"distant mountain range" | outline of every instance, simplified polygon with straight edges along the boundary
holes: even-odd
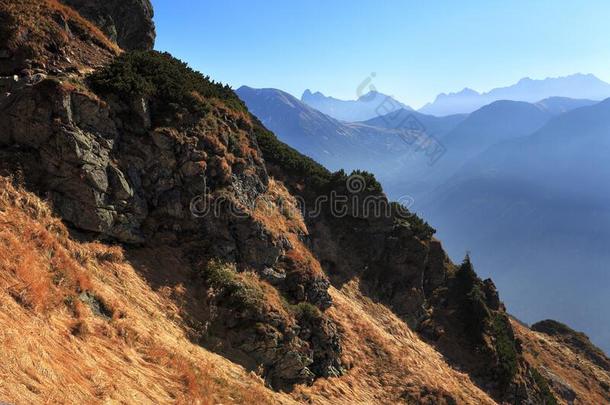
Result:
[[[419,110],[419,112],[432,115],[441,116],[462,113],[469,113],[495,101],[502,100],[524,101],[533,103],[551,97],[566,97],[576,99],[588,99],[600,101],[610,96],[610,85],[591,74],[575,74],[570,76],[538,80],[524,78],[514,85],[494,89],[486,93],[480,93],[474,90],[466,88],[457,93],[442,94],[438,95],[434,102],[428,104]]]
[[[355,100],[342,100],[335,98],[326,96],[319,92],[312,93],[309,89],[303,93],[301,100],[302,102],[319,111],[338,120],[349,122],[354,122],[365,121],[377,117],[385,115],[400,109],[412,110],[412,108],[387,95],[375,91],[371,91]]]
[[[345,169],[363,169],[380,173],[388,172],[398,165],[399,161],[413,149],[401,136],[406,130],[400,126],[405,120],[398,121],[392,116],[379,118],[379,122],[374,121],[350,123],[337,120],[311,107],[285,92],[275,89],[255,89],[244,86],[235,91],[246,104],[251,112],[259,118],[264,125],[275,133],[284,142],[332,170]],[[405,112],[406,116],[401,114],[401,118],[415,117],[437,136],[442,137],[466,117],[458,116],[443,118],[430,116],[407,110],[397,110]]]
[[[406,194],[413,196],[417,201],[417,206],[423,209],[421,201],[431,190],[448,180],[452,176],[469,160],[493,145],[508,140],[528,135],[542,127],[561,110],[568,110],[582,104],[581,102],[564,100],[560,102],[549,99],[536,104],[517,101],[497,101],[485,106],[469,115],[462,118],[453,129],[438,138],[443,145],[445,153],[437,163],[431,166],[427,163],[425,154],[412,154],[397,173],[380,173],[379,177],[385,180],[385,188],[392,195],[396,197]],[[446,116],[443,120],[454,120],[456,116]]]

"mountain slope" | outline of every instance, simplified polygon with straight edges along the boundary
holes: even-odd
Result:
[[[588,358],[583,356],[581,351],[564,342],[561,337],[529,329],[514,321],[513,326],[517,335],[522,341],[525,355],[531,363],[536,365],[541,377],[547,379],[550,388],[559,402],[563,404],[590,404],[607,403],[610,399],[609,389],[610,385],[610,375],[607,369],[598,366]],[[561,357],[563,361],[556,361],[557,357]]]
[[[301,190],[307,196],[344,190],[349,178],[343,173],[333,174],[277,141],[245,108],[230,89],[212,81],[168,55],[155,52],[125,52],[90,75],[45,71],[35,83],[25,71],[0,100],[0,120],[6,130],[0,139],[1,171],[17,178],[30,189],[46,197],[74,234],[83,239],[101,239],[122,245],[132,266],[150,287],[172,300],[178,310],[170,318],[180,317],[177,327],[193,344],[214,352],[260,376],[268,387],[290,391],[323,378],[355,377],[348,371],[355,367],[343,353],[365,348],[345,348],[349,324],[339,329],[331,311],[334,293],[329,278],[332,257],[327,258],[324,267],[309,246],[313,238],[298,209],[296,199],[281,182],[269,177],[267,166],[281,177],[289,175],[291,191]],[[112,336],[116,317],[135,323],[127,302],[124,313],[82,275],[87,269],[75,269],[58,254],[42,255],[39,262],[22,262],[20,256],[3,263],[2,273],[10,276],[2,291],[24,310],[47,302],[37,296],[55,285],[65,288],[49,309],[62,315],[71,305],[88,305],[99,319],[98,326]],[[396,373],[396,389],[389,392],[381,381],[375,394],[390,401],[470,397],[459,389],[464,379],[446,367],[456,378],[446,389],[431,379],[432,366],[419,382],[416,390],[398,391],[402,377]],[[376,223],[384,239],[397,232],[426,252],[431,233],[415,216],[394,225],[395,215]],[[51,344],[39,340],[34,346],[18,349],[35,356],[46,351]],[[87,326],[77,322],[74,332],[94,346],[99,340],[87,334]],[[9,372],[23,379],[27,368],[8,361]],[[115,342],[102,342],[111,352],[100,352],[101,361],[115,353]],[[368,189],[388,205],[373,178]],[[157,351],[148,356],[150,362],[166,362],[165,355]],[[28,0],[25,6],[46,8],[45,0]],[[9,400],[19,400],[19,394],[1,384]],[[483,399],[487,396],[471,385],[465,391]],[[153,317],[166,310],[142,304]],[[206,383],[196,375],[183,378],[189,384]],[[326,246],[324,234],[315,235],[315,245]],[[8,353],[18,350],[16,340],[7,343]],[[251,402],[248,398],[239,399],[237,390],[228,401]],[[7,239],[27,240],[28,236],[7,234]],[[414,344],[431,353],[433,349],[415,339]],[[41,402],[40,392],[33,387],[33,402]],[[158,402],[170,402],[164,393],[159,389]],[[364,352],[363,364],[372,364],[371,354]],[[192,402],[196,395],[188,392],[184,402]],[[66,376],[66,369],[53,369],[59,376]],[[25,316],[22,323],[35,322],[34,318]],[[117,395],[113,387],[108,387],[108,395]],[[403,370],[400,361],[392,372]],[[118,378],[123,365],[116,363]],[[442,261],[434,268],[443,272]],[[53,260],[49,269],[43,259]],[[152,375],[164,376],[158,368]],[[5,201],[19,200],[10,195]],[[210,394],[222,398],[222,392]],[[422,273],[421,267],[410,270]]]
[[[565,113],[577,108],[589,106],[599,103],[599,101],[590,100],[584,99],[574,99],[563,97],[552,97],[540,101],[535,104],[548,111],[554,115]]]
[[[333,169],[338,169],[337,162],[342,161],[350,156],[358,155],[357,146],[353,141],[354,136],[349,127],[330,117],[314,109],[309,107],[287,93],[273,89],[254,89],[244,86],[235,91],[237,95],[245,102],[248,107],[261,121],[265,126],[271,129],[280,136],[282,141],[320,162]]]
[[[553,397],[526,358],[492,281],[479,279],[468,257],[459,267],[449,260],[431,228],[418,216],[387,200],[379,183],[369,172],[333,173],[279,141],[247,109],[231,89],[195,71],[168,54],[151,51],[124,52],[87,72],[43,70],[35,81],[32,72],[20,71],[8,90],[0,93],[0,122],[5,130],[0,138],[0,171],[9,176],[0,186],[0,291],[2,331],[20,330],[20,339],[4,339],[1,392],[12,403],[46,403],[58,384],[62,402],[259,403],[321,402],[426,403],[544,403]],[[46,9],[47,0],[24,0],[25,6]],[[60,51],[47,47],[39,57],[52,57]],[[24,187],[47,199],[54,213],[35,196]],[[23,331],[31,331],[33,337],[23,340]],[[372,201],[380,210],[370,212]]]
[[[551,113],[538,106],[529,103],[514,101],[497,101],[486,106],[469,115],[467,119],[460,123],[453,131],[443,138],[449,149],[453,147],[464,149],[480,150],[511,137],[517,137],[529,134],[540,128],[552,117]]]
[[[359,97],[357,100],[342,100],[326,96],[319,92],[313,93],[307,89],[302,96],[301,101],[313,108],[329,116],[341,121],[350,122],[354,122],[365,121],[401,109],[412,110],[410,107],[398,101],[391,97],[376,91],[372,91]]]
[[[1,252],[0,301],[5,311],[0,312],[0,320],[4,333],[1,369],[4,377],[0,387],[0,399],[17,404],[29,404],[52,400],[59,402],[77,403],[97,401],[143,401],[197,403],[301,403],[312,400],[316,403],[374,403],[401,402],[407,397],[418,403],[450,403],[448,397],[465,404],[496,403],[470,382],[469,376],[451,369],[434,349],[426,344],[387,308],[364,297],[355,281],[331,293],[335,304],[330,314],[346,332],[346,363],[353,363],[352,371],[343,377],[318,381],[310,387],[299,387],[290,395],[275,393],[264,386],[260,380],[233,363],[191,342],[187,333],[191,328],[184,318],[185,290],[175,272],[185,265],[178,250],[166,249],[160,251],[124,252],[119,248],[96,243],[81,243],[70,240],[64,226],[36,196],[15,188],[6,179],[1,179],[0,218],[5,225],[0,232]],[[580,360],[560,342],[513,323],[513,327],[524,345],[527,355],[547,377],[558,398],[575,396],[585,403],[604,402],[604,384],[610,384],[610,376],[602,370]],[[76,297],[78,293],[65,287],[59,289],[46,279],[45,273],[53,266],[41,249],[50,249],[73,267],[69,270],[83,279],[95,301],[56,300],[61,295]],[[116,314],[108,322],[92,304],[103,301]],[[167,275],[161,284],[153,284],[146,276],[156,272]],[[142,262],[130,263],[135,256],[148,256],[152,265],[142,267]],[[598,386],[583,386],[581,375],[584,371]],[[36,284],[31,284],[31,275],[39,278]],[[563,353],[561,361],[557,361],[557,352]],[[169,265],[171,272],[162,268]]]
[[[362,169],[377,173],[383,180],[386,173],[400,170],[404,165],[404,161],[414,154],[414,146],[407,141],[413,120],[430,135],[440,138],[453,129],[466,118],[461,115],[443,118],[429,116],[406,110],[398,110],[393,114],[358,123],[348,123],[340,122],[310,107],[288,94],[277,89],[254,89],[243,86],[236,91],[238,95],[263,124],[274,132],[284,142],[332,170],[343,169],[347,170]]]
[[[535,80],[528,78],[521,79],[518,83],[507,87],[497,88],[485,93],[479,93],[470,89],[465,89],[458,93],[444,94],[439,95],[434,102],[426,105],[418,111],[427,114],[441,116],[462,113],[469,113],[495,101],[502,100],[522,101],[533,103],[551,97],[560,97],[578,99],[602,100],[610,96],[610,84],[604,82],[590,74],[575,74],[566,77],[550,78],[542,80]]]
[[[242,87],[235,92],[264,125],[272,130],[284,142],[332,170],[346,169],[345,170],[363,169],[376,172],[382,171],[381,167],[391,167],[393,160],[401,156],[409,150],[409,145],[402,140],[400,131],[372,126],[367,123],[342,123],[310,107],[288,94],[277,89],[256,89]]]
[[[12,75],[25,71],[32,75],[36,72],[73,70],[81,71],[102,65],[120,52],[119,47],[111,41],[95,26],[72,9],[54,0],[48,0],[41,4],[24,1],[15,2],[8,0],[1,0],[0,25],[2,29],[0,39],[4,57],[0,58],[0,73],[3,77],[2,83],[14,81]],[[74,33],[66,34],[65,26],[71,26]]]
[[[378,127],[395,129],[408,128],[413,124],[411,117],[416,120],[416,124],[421,125],[425,132],[437,138],[441,138],[454,129],[467,118],[467,114],[460,114],[443,117],[439,117],[423,114],[410,110],[398,110],[392,113],[366,121],[365,124]]]

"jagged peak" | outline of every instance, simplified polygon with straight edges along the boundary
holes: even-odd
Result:
[[[327,96],[321,92],[319,91],[312,92],[310,89],[306,89],[303,94],[302,96],[302,100],[309,99],[323,99],[327,98]]]
[[[385,96],[384,94],[376,90],[372,90],[361,96],[358,98],[358,102],[359,101],[370,99],[374,99],[380,96]]]
[[[466,87],[461,90],[457,92],[444,93],[440,93],[436,98],[436,102],[437,101],[447,98],[458,96],[478,96],[481,94],[475,90],[474,90],[470,88]]]

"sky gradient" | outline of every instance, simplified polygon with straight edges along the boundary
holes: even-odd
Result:
[[[377,89],[417,108],[430,101],[440,92],[458,91],[467,86],[480,91],[511,84],[526,76],[537,79],[566,75],[578,72],[593,74],[610,83],[610,3],[606,0],[571,1],[557,0],[521,1],[434,1],[386,0],[382,2],[370,0],[310,0],[298,2],[281,0],[234,0],[222,2],[205,0],[152,0],[156,10],[157,38],[156,49],[169,51],[198,70],[236,88],[242,85],[279,88],[299,97],[307,87],[339,98],[354,99],[359,85],[374,72],[374,84]]]

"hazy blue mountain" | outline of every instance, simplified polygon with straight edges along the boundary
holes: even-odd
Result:
[[[423,114],[412,110],[407,110],[401,109],[389,114],[366,121],[365,124],[378,127],[387,128],[405,128],[413,124],[410,118],[412,117],[417,120],[425,131],[433,136],[441,138],[454,129],[468,117],[468,114],[458,114],[442,117]]]
[[[237,94],[247,105],[250,111],[260,119],[266,127],[273,131],[280,139],[301,152],[313,158],[332,170],[343,169],[347,170],[362,169],[376,173],[384,181],[410,173],[405,167],[418,159],[418,155],[426,156],[416,151],[414,145],[405,140],[405,134],[412,130],[408,125],[413,124],[413,120],[436,138],[440,139],[464,120],[467,116],[438,117],[428,116],[413,111],[401,109],[391,114],[364,122],[349,123],[336,120],[305,104],[289,94],[276,89],[254,89],[244,86],[237,90]]]
[[[312,93],[310,90],[306,90],[302,96],[301,101],[313,108],[329,116],[342,121],[349,122],[354,122],[365,121],[377,117],[382,116],[400,109],[412,110],[412,108],[400,102],[389,96],[375,91],[371,91],[355,100],[342,100],[327,96],[319,92]]]
[[[437,229],[450,253],[457,259],[470,249],[478,269],[484,274],[493,276],[511,310],[524,321],[548,318],[560,319],[586,331],[603,349],[610,352],[610,312],[605,310],[610,306],[610,190],[610,99],[595,105],[576,109],[558,116],[531,135],[498,143],[472,159],[427,198],[421,210]]]
[[[442,93],[437,96],[434,102],[426,104],[426,105],[417,111],[426,114],[438,116],[446,116],[454,114],[469,113],[477,110],[486,104],[481,94],[474,90],[467,88],[465,88],[459,92],[449,93]]]
[[[541,106],[519,101],[496,101],[479,109],[471,114],[444,138],[447,147],[454,147],[462,149],[480,150],[505,139],[529,134],[543,126],[554,115]]]
[[[552,97],[545,99],[538,102],[535,104],[537,105],[553,114],[557,115],[563,113],[570,111],[577,108],[589,106],[599,103],[599,100],[577,99],[573,99],[565,97]]]
[[[340,158],[343,153],[349,154],[354,153],[350,144],[350,137],[349,130],[341,123],[304,104],[290,94],[274,89],[255,89],[244,86],[235,91],[246,104],[251,112],[258,117],[265,126],[275,132],[281,140],[305,154],[315,159],[326,160],[321,158]]]
[[[251,112],[260,119],[263,124],[272,131],[284,142],[321,163],[332,170],[344,169],[349,170],[360,168],[372,171],[383,171],[392,164],[391,160],[397,156],[402,156],[410,147],[401,139],[400,130],[374,127],[365,123],[344,123],[328,116],[309,106],[287,93],[276,89],[255,89],[244,86],[235,91],[246,104]]]
[[[397,196],[408,194],[419,200],[430,191],[456,173],[458,169],[470,159],[496,143],[530,134],[543,126],[552,118],[553,114],[543,107],[529,103],[512,101],[497,101],[474,112],[461,121],[455,128],[439,138],[446,152],[434,165],[430,166],[423,155],[416,156],[404,167],[402,172],[396,172],[392,174],[379,174],[386,179],[386,188],[393,195]]]
[[[524,78],[514,85],[494,89],[486,93],[479,93],[470,89],[465,89],[458,93],[440,94],[434,101],[421,108],[419,112],[432,115],[442,116],[461,113],[469,113],[495,101],[502,100],[524,101],[534,103],[550,97],[563,97],[577,99],[587,99],[600,101],[610,96],[610,85],[591,74],[575,74],[570,76],[538,80]]]

